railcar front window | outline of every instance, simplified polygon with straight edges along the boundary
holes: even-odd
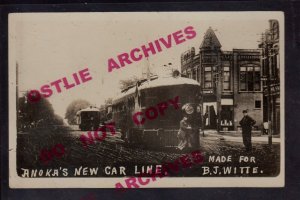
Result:
[[[98,117],[98,113],[96,112],[85,112],[81,114],[81,117],[84,119],[97,118]]]

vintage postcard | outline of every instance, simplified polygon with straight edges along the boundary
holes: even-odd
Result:
[[[9,184],[11,188],[113,188],[117,189],[138,188],[187,187],[283,187],[285,183],[284,148],[284,12],[94,12],[84,13],[9,13]]]

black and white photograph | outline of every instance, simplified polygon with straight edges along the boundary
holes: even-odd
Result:
[[[136,188],[192,187],[284,187],[284,140],[284,16],[283,12],[151,12],[37,13],[9,13],[9,174],[10,188],[113,188],[117,189]]]

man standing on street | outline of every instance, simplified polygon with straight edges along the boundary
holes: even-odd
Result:
[[[256,121],[252,119],[252,118],[248,116],[247,110],[243,110],[243,114],[244,116],[240,122],[240,124],[242,128],[242,132],[243,142],[245,146],[247,152],[252,150],[251,135],[251,131],[252,127],[256,122]]]

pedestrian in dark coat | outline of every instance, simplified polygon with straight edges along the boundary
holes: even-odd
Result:
[[[243,110],[243,114],[244,116],[240,122],[239,122],[242,128],[242,132],[243,142],[245,146],[247,152],[252,150],[251,135],[252,126],[257,122],[254,120],[249,116],[248,115],[247,110]]]

